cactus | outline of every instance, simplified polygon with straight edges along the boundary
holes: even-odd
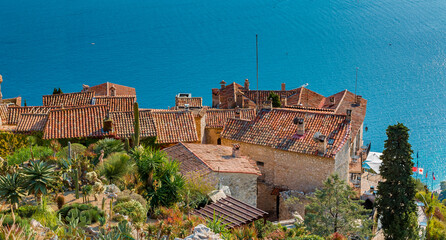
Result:
[[[101,209],[104,210],[105,208],[105,206],[106,198],[104,197],[103,196]]]
[[[111,198],[110,201],[110,218],[114,217],[113,216],[113,198]]]
[[[75,195],[76,199],[79,199],[79,167],[77,162],[76,162],[74,171],[75,177]]]
[[[56,199],[58,209],[61,209],[65,203],[65,199],[63,195],[58,195]]]
[[[125,150],[128,152],[130,152],[130,143],[128,138],[126,138],[125,141]]]
[[[139,146],[140,142],[140,130],[139,113],[139,107],[137,102],[135,102],[133,108],[134,106],[134,128],[133,143],[133,147]]]

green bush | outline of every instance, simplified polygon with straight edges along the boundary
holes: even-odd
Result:
[[[100,217],[104,217],[104,212],[97,207],[90,204],[84,204],[74,203],[76,204],[66,205],[57,212],[58,216],[60,214],[61,217],[63,221],[68,222],[68,218],[77,217],[81,218],[85,217],[87,219],[85,219],[87,223],[93,223],[98,222]]]
[[[58,216],[54,210],[49,206],[46,206],[46,204],[42,206],[39,206],[36,211],[32,216],[32,218],[36,220],[46,227],[51,228],[57,227]]]
[[[146,218],[147,214],[147,209],[141,205],[141,203],[137,201],[133,200],[131,200],[132,201],[118,203],[114,208],[114,211],[119,214],[128,216],[133,222],[144,222]]]
[[[87,148],[83,145],[78,143],[72,143],[71,146],[71,157],[73,160],[75,156],[79,156],[77,157],[84,155],[85,152]],[[57,153],[57,157],[60,158],[68,158],[68,146],[67,146],[63,148]]]
[[[24,218],[28,218],[32,217],[33,214],[37,211],[38,207],[38,206],[29,205],[25,205],[20,207],[16,210],[15,211],[20,217]]]
[[[126,202],[128,202],[132,200],[138,201],[144,207],[148,206],[147,205],[147,201],[140,195],[136,193],[129,190],[124,190],[118,194],[117,201],[117,203]]]
[[[0,157],[5,158],[19,149],[25,147],[28,143],[26,135],[9,133],[10,132],[0,132]]]
[[[23,147],[7,157],[8,163],[9,165],[20,164],[27,161],[31,159],[31,155],[30,148],[28,147]],[[45,161],[49,160],[52,156],[53,152],[50,148],[46,147],[39,146],[35,146],[32,148],[34,159],[37,159]]]

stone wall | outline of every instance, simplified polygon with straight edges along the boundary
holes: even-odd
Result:
[[[208,144],[212,144],[217,145],[218,141],[219,137],[220,139],[220,134],[222,130],[222,128],[205,128],[204,130],[205,134],[204,135],[205,143]]]
[[[257,179],[258,175],[253,174],[231,173],[217,173],[219,177],[221,187],[222,186],[228,186],[231,192],[231,196],[239,200],[252,206],[257,207]]]
[[[204,143],[206,142],[205,129],[205,116],[197,116],[195,117],[194,117],[197,133],[199,139],[199,143]]]
[[[351,146],[350,141],[349,139],[345,145],[337,152],[335,159],[335,171],[339,176],[342,179],[348,183],[349,181],[349,171],[350,153],[349,146]]]

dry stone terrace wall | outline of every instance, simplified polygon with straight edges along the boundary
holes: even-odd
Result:
[[[231,196],[245,203],[255,207],[257,206],[257,181],[258,175],[252,174],[230,173],[217,173],[219,177],[220,184],[224,186],[228,186],[231,192]]]

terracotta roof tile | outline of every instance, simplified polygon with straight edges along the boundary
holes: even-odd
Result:
[[[127,96],[131,95],[132,96],[136,96],[136,92],[135,88],[125,86],[108,82],[97,85],[88,88],[87,92],[94,92],[95,96],[112,96],[110,91],[113,86],[115,89],[115,96]]]
[[[359,105],[355,104],[356,100],[355,98],[355,94],[350,92],[346,90],[344,95],[342,99],[336,109],[335,113],[342,114],[346,114],[347,109],[353,110],[352,111],[351,123],[352,129],[352,138],[355,138],[359,131],[360,130],[365,118],[367,105],[367,100],[362,98],[361,97],[360,103]]]
[[[185,107],[185,104],[189,104],[189,107],[192,108],[200,108],[203,106],[202,103],[202,98],[200,97],[176,97],[175,100],[175,106],[178,107]]]
[[[178,160],[182,165],[180,166],[186,168],[185,172],[196,171],[202,171],[205,166],[215,172],[240,173],[260,175],[260,171],[252,160],[245,156],[237,157],[232,157],[232,148],[227,146],[206,144],[183,143],[179,143],[173,147],[163,149],[167,154],[173,158]]]
[[[134,116],[133,111],[129,112],[110,112],[110,117],[113,121],[113,125],[114,131],[117,137],[122,138],[131,138],[134,133]],[[140,110],[140,130],[142,138],[156,136],[156,132],[150,110]]]
[[[43,98],[43,106],[62,106],[66,107],[71,106],[80,106],[89,105],[92,103],[92,99],[94,95],[94,92],[77,92],[75,93],[58,94],[48,95],[44,95]]]
[[[6,104],[0,104],[0,114],[1,122],[2,124],[6,124],[8,121],[8,105]]]
[[[103,121],[106,117],[108,113],[107,106],[103,105],[94,105],[92,106],[86,106],[73,108],[53,110],[49,112],[48,120],[44,132],[43,139],[79,138],[82,137],[102,137],[112,135],[111,133],[107,133],[103,131]]]
[[[30,113],[24,113],[19,120],[16,131],[22,133],[28,133],[38,131],[43,131],[45,127],[46,123],[48,119],[48,114]]]
[[[179,143],[169,147],[162,150],[167,153],[170,158],[177,160],[180,164],[180,170],[181,174],[186,175],[190,173],[197,173],[197,172],[201,175],[205,175],[211,173],[212,169],[208,166],[196,156],[192,153],[183,145],[183,144]]]
[[[236,114],[236,110],[234,109],[208,109],[206,112],[206,127],[211,128],[223,128],[225,124],[229,118],[234,118]],[[250,120],[254,119],[256,115],[255,110],[256,109],[239,109],[240,113],[240,119],[245,119]]]
[[[133,111],[133,105],[136,101],[136,96],[117,96],[113,97],[103,96],[95,96],[93,99],[94,104],[105,105],[109,106],[109,111],[112,112],[118,112]]]
[[[319,132],[327,137],[327,150],[324,157],[334,157],[337,152],[346,142],[350,134],[350,125],[345,119],[345,115],[322,113],[309,113],[305,111],[294,109],[283,109],[277,108],[275,109],[262,109],[254,120],[248,121],[230,119],[224,128],[221,134],[222,138],[253,144],[268,146],[274,148],[289,151],[307,154],[317,154],[317,143],[312,139],[316,132]],[[297,126],[292,122],[296,117],[305,119],[305,134],[302,136],[297,135]]]
[[[8,106],[8,124],[12,125],[16,125],[19,121],[20,118],[23,113],[31,113],[42,114],[46,114],[51,110],[56,109],[60,109],[60,107],[37,106],[29,106],[25,107],[17,106]]]
[[[157,143],[163,144],[183,142],[196,142],[199,140],[198,137],[193,114],[189,111],[174,111],[170,112],[166,111],[152,111],[152,116],[154,123],[157,135]]]

